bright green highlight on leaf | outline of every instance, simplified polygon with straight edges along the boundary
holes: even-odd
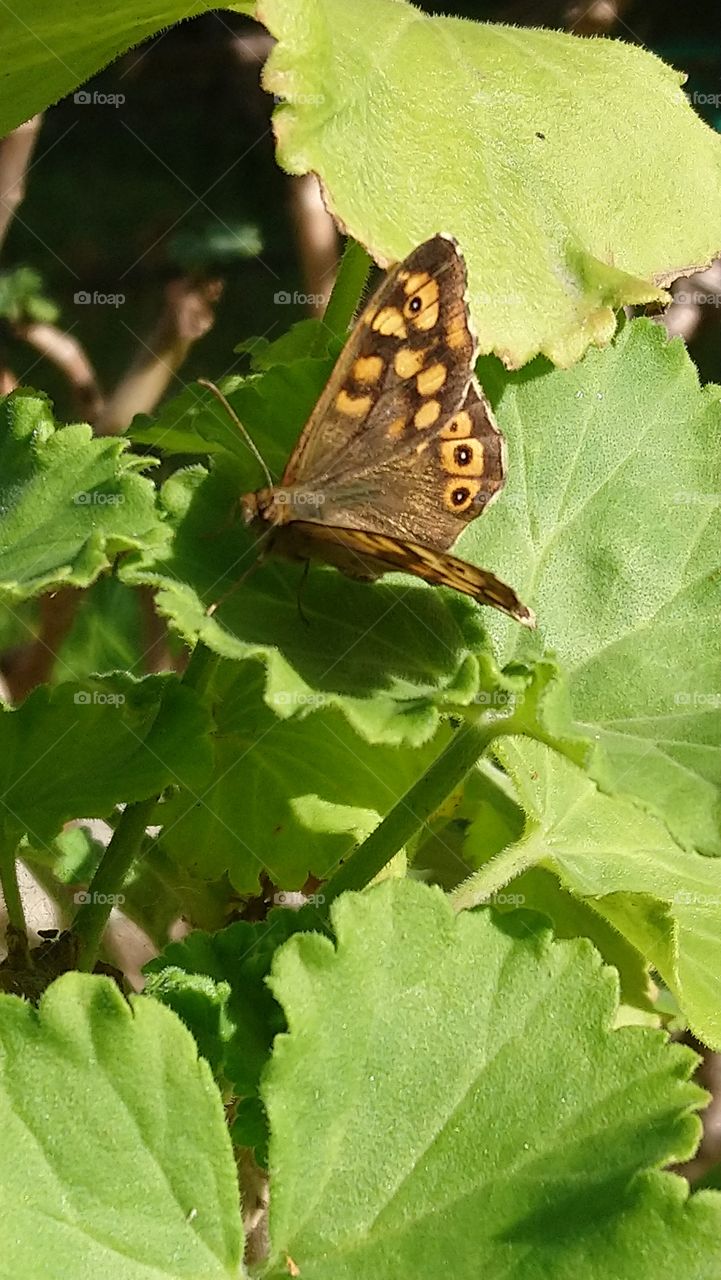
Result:
[[[604,343],[614,334],[616,309],[664,296],[659,286],[712,260],[721,246],[721,141],[692,111],[680,87],[683,77],[644,50],[623,42],[424,15],[402,0],[364,0],[361,17],[353,0],[263,0],[258,15],[279,42],[266,64],[266,88],[287,100],[274,114],[280,162],[292,173],[318,172],[336,217],[382,262],[402,259],[414,245],[441,230],[456,235],[469,265],[471,311],[483,352],[497,352],[510,367],[519,367],[540,351],[561,366],[575,362],[590,343]]]
[[[333,912],[338,947],[320,937],[294,937],[277,955],[271,989],[285,1007],[290,1033],[277,1039],[264,1090],[271,1126],[271,1261],[264,1275],[281,1280],[289,1256],[308,1280],[438,1279],[452,1258],[454,1280],[518,1274],[533,1280],[599,1275],[621,1280],[656,1280],[665,1273],[691,1280],[715,1265],[720,1208],[715,1198],[688,1196],[685,1182],[656,1170],[692,1151],[703,1093],[688,1081],[694,1057],[657,1032],[634,1028],[611,1031],[616,1005],[616,981],[586,942],[552,943],[530,915],[495,924],[489,913],[464,913],[455,919],[441,892],[404,880],[340,899]]]
[[[0,1222],[0,1276],[52,1280],[61,1275],[83,1280],[106,1276],[119,1280],[211,1280],[241,1276],[242,1237],[235,1170],[220,1095],[190,1035],[174,1015],[154,1001],[134,996],[129,1006],[111,980],[68,973],[49,988],[37,1010],[14,996],[0,996],[0,1121],[4,1138],[0,1152],[0,1197],[5,1207]]]
[[[472,523],[457,544],[459,553],[477,563],[490,563],[537,610],[539,630],[535,636],[489,617],[505,658],[551,649],[567,673],[576,725],[598,748],[591,770],[604,788],[633,795],[664,818],[678,841],[706,852],[720,853],[719,824],[721,785],[721,652],[718,627],[721,610],[721,408],[719,388],[699,389],[697,374],[680,340],[668,341],[662,328],[644,320],[628,325],[608,350],[591,352],[573,371],[549,370],[541,361],[509,379],[488,362],[482,370],[510,448],[507,488],[482,520]]]
[[[566,888],[596,911],[659,972],[700,1040],[714,1047],[721,1047],[721,999],[718,980],[721,973],[721,859],[684,851],[673,840],[662,823],[621,796],[605,797],[580,769],[531,740],[513,739],[501,743],[497,753],[519,787],[519,798],[528,817],[523,840],[507,849],[458,890],[455,896],[458,906],[480,901],[479,890],[487,897],[506,885],[509,869],[540,865],[554,871]],[[508,892],[523,890],[522,879],[508,886]]]

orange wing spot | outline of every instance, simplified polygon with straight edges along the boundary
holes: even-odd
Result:
[[[346,415],[358,418],[364,417],[369,411],[373,403],[373,398],[369,395],[357,397],[352,396],[343,388],[336,397],[335,406],[338,411]]]
[[[430,281],[430,275],[426,272],[418,272],[411,275],[407,273],[405,278],[407,282],[405,286],[405,292],[409,297],[420,289],[424,285]]]
[[[457,350],[470,344],[470,335],[467,326],[463,320],[459,322],[448,326],[446,333],[446,343],[451,350]]]
[[[441,460],[444,468],[449,474],[480,477],[484,474],[485,464],[483,444],[479,441],[470,439],[458,440],[443,440],[441,444]]]
[[[466,410],[462,410],[447,421],[440,433],[441,439],[448,439],[469,438],[473,432],[473,426],[470,414]]]
[[[440,415],[441,409],[440,403],[436,400],[429,400],[417,411],[414,417],[414,422],[417,429],[426,429],[433,425],[437,420]]]
[[[423,370],[418,376],[416,384],[419,393],[423,396],[433,395],[442,388],[446,381],[447,377],[447,369],[445,365],[441,363],[436,363]]]
[[[355,379],[358,383],[367,384],[373,384],[379,381],[384,369],[384,361],[380,356],[374,355],[369,356],[360,357],[354,362],[352,372]]]
[[[444,499],[447,509],[456,514],[462,514],[469,509],[477,495],[481,486],[479,479],[470,478],[461,480],[457,477],[450,481],[445,490]]]
[[[398,417],[392,421],[386,430],[386,437],[390,439],[398,439],[404,434],[407,424],[407,419],[403,417]]]
[[[415,328],[424,331],[428,331],[436,326],[439,316],[439,287],[436,280],[430,278],[413,292],[404,305],[403,313],[406,318],[411,321]],[[406,292],[411,282],[409,279]]]
[[[401,338],[407,338],[407,331],[403,316],[399,309],[392,307],[382,307],[371,323],[373,330],[385,336],[395,336]]]
[[[427,348],[415,349],[403,347],[396,354],[394,360],[394,369],[397,375],[404,379],[417,375],[423,367],[424,362],[427,352]]]

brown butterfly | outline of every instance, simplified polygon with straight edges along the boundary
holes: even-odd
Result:
[[[373,579],[388,571],[401,570],[435,584],[451,587],[500,610],[526,626],[535,627],[535,617],[510,587],[491,574],[447,553],[464,525],[483,511],[503,486],[506,466],[505,447],[488,402],[473,375],[476,350],[469,323],[465,262],[454,239],[440,234],[421,244],[401,263],[392,268],[358,320],[279,482],[240,499],[246,523],[272,530],[268,548],[294,559],[323,561],[354,577]]]

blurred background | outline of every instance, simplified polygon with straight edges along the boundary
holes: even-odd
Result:
[[[174,375],[181,367],[184,382],[202,373],[216,378],[241,366],[245,357],[232,355],[235,344],[254,335],[277,336],[294,320],[322,306],[332,282],[338,242],[312,179],[290,179],[275,164],[271,124],[272,98],[260,89],[260,72],[271,43],[264,27],[220,10],[181,24],[128,54],[3,145],[3,190],[13,158],[19,172],[29,153],[25,194],[8,226],[0,225],[0,380],[5,391],[17,380],[31,382],[52,394],[60,419],[88,418],[102,431],[122,428],[136,409],[151,409],[150,400],[178,388]],[[688,74],[687,92],[712,127],[721,126],[721,22],[714,2],[682,6],[667,0],[524,0],[503,4],[472,0],[443,0],[440,10],[457,15],[610,36],[643,44]],[[721,275],[714,269],[703,279],[675,286],[681,297],[667,323],[687,338],[704,380],[721,380],[718,325]],[[63,345],[53,327],[72,339]]]

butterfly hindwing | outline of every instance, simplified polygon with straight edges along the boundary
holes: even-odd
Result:
[[[321,561],[333,565],[351,577],[372,578],[393,570],[412,574],[432,584],[450,587],[472,597],[480,603],[494,607],[527,627],[535,627],[535,615],[520,600],[513,589],[489,572],[447,554],[414,542],[408,542],[365,530],[346,529],[309,522],[299,521],[278,530],[279,549],[296,558]],[[288,543],[283,546],[284,536]]]

